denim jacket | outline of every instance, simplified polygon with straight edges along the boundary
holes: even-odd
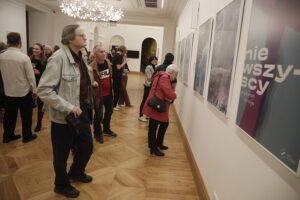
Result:
[[[62,124],[66,124],[65,116],[71,112],[74,106],[80,107],[80,73],[79,69],[76,65],[68,46],[64,46],[52,55],[49,59],[45,70],[40,80],[37,93],[39,98],[45,103],[46,109],[50,114],[51,120],[54,122]],[[89,103],[92,103],[91,94],[89,94]],[[91,89],[89,86],[89,93],[90,93]]]

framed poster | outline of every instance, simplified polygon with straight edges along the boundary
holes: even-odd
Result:
[[[241,24],[244,5],[244,0],[234,0],[220,11],[217,13],[215,26],[213,46],[210,74],[208,92],[208,101],[224,114],[226,114],[228,105],[231,88],[232,77],[234,73],[236,60],[236,56],[238,49],[239,40],[240,34],[240,28]]]
[[[183,82],[187,87],[188,83],[188,78],[191,62],[192,55],[193,43],[194,33],[190,33],[185,39],[184,53],[183,66]]]
[[[204,87],[207,68],[210,49],[211,39],[211,35],[213,19],[211,18],[210,18],[199,27],[198,34],[198,41],[197,54],[195,72],[194,85],[194,89],[199,95],[203,96]]]
[[[300,58],[299,54],[300,50],[300,4],[299,0],[271,0],[267,1],[259,0],[253,0],[253,6],[251,14],[251,20],[244,67],[239,104],[236,122],[238,126],[267,150],[271,153],[294,173],[300,176],[300,166],[299,162],[300,156],[300,94],[299,90],[300,82]]]
[[[187,40],[183,39],[180,43],[180,48],[179,63],[179,72],[178,76],[180,81],[183,82],[183,76],[184,62],[185,46],[185,41]]]

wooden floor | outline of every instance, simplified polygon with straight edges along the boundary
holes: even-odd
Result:
[[[184,150],[182,142],[175,119],[174,113],[170,112],[170,124],[165,137],[165,145],[169,146],[169,150],[165,151],[166,157],[157,157],[149,154],[147,143],[147,123],[138,121],[138,114],[139,106],[143,93],[143,86],[144,78],[141,74],[132,73],[129,77],[128,90],[132,103],[136,106],[129,108],[122,107],[121,110],[113,112],[112,126],[112,130],[118,133],[118,137],[114,138],[104,137],[105,143],[101,144],[94,142],[94,152],[86,170],[89,175],[93,176],[93,182],[88,184],[78,183],[73,183],[74,186],[81,191],[80,195],[78,199],[87,200],[139,200],[170,199],[174,200],[185,199],[198,199],[196,188],[191,169]],[[47,113],[43,120],[43,127],[36,140],[25,144],[20,140],[14,141],[7,144],[2,144],[2,126],[0,137],[0,200],[16,200],[20,199],[43,200],[58,200],[66,198],[53,192],[54,173],[52,163],[52,152],[50,134],[50,121]],[[21,133],[21,124],[18,118],[16,133]],[[33,120],[33,129],[36,121],[36,110]],[[72,159],[71,155],[68,162],[70,166]]]

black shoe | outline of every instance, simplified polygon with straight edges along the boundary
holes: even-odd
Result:
[[[14,135],[11,137],[7,138],[3,138],[3,143],[7,143],[14,140],[21,138],[21,136],[19,135]]]
[[[84,183],[88,183],[92,182],[92,178],[93,180],[92,176],[91,176],[84,174],[80,176],[75,176],[68,174],[70,175],[68,175],[70,179],[76,181]]]
[[[99,143],[103,144],[104,143],[103,136],[95,136],[95,140]]]
[[[157,149],[158,148],[151,148],[150,150],[150,154],[153,154],[157,156],[164,156],[165,154]]]
[[[25,140],[23,137],[23,143],[26,143],[36,139],[37,137],[37,135],[36,134],[32,134],[30,138],[26,138]]]
[[[80,191],[77,190],[77,189],[70,185],[70,186],[65,187],[61,188],[62,187],[56,187],[54,188],[54,192],[59,193],[57,194],[61,194],[69,198],[75,198],[79,196],[80,192]]]
[[[35,129],[34,128],[34,132],[39,132],[41,129],[41,125],[37,125]]]
[[[117,134],[110,130],[106,131],[103,131],[103,133],[105,136],[116,137],[117,137]]]
[[[167,150],[168,148],[168,146],[161,145],[157,147],[161,150]]]

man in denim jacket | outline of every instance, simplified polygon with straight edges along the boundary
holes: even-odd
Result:
[[[51,135],[54,161],[55,179],[55,192],[70,198],[78,197],[80,192],[75,188],[70,185],[70,179],[81,182],[87,183],[92,181],[92,177],[85,174],[84,172],[93,150],[93,144],[91,134],[89,117],[88,112],[91,105],[91,96],[90,92],[91,82],[88,75],[87,66],[83,60],[80,49],[86,45],[86,37],[79,25],[69,25],[63,28],[62,37],[62,41],[63,47],[52,55],[49,59],[46,69],[40,80],[38,91],[38,96],[46,105],[51,117]],[[76,118],[82,115],[81,118],[84,122],[84,130],[77,134],[70,129],[67,124],[65,118],[69,113],[73,113]],[[74,148],[74,159],[71,167],[69,173],[66,172],[67,160],[71,148]]]

